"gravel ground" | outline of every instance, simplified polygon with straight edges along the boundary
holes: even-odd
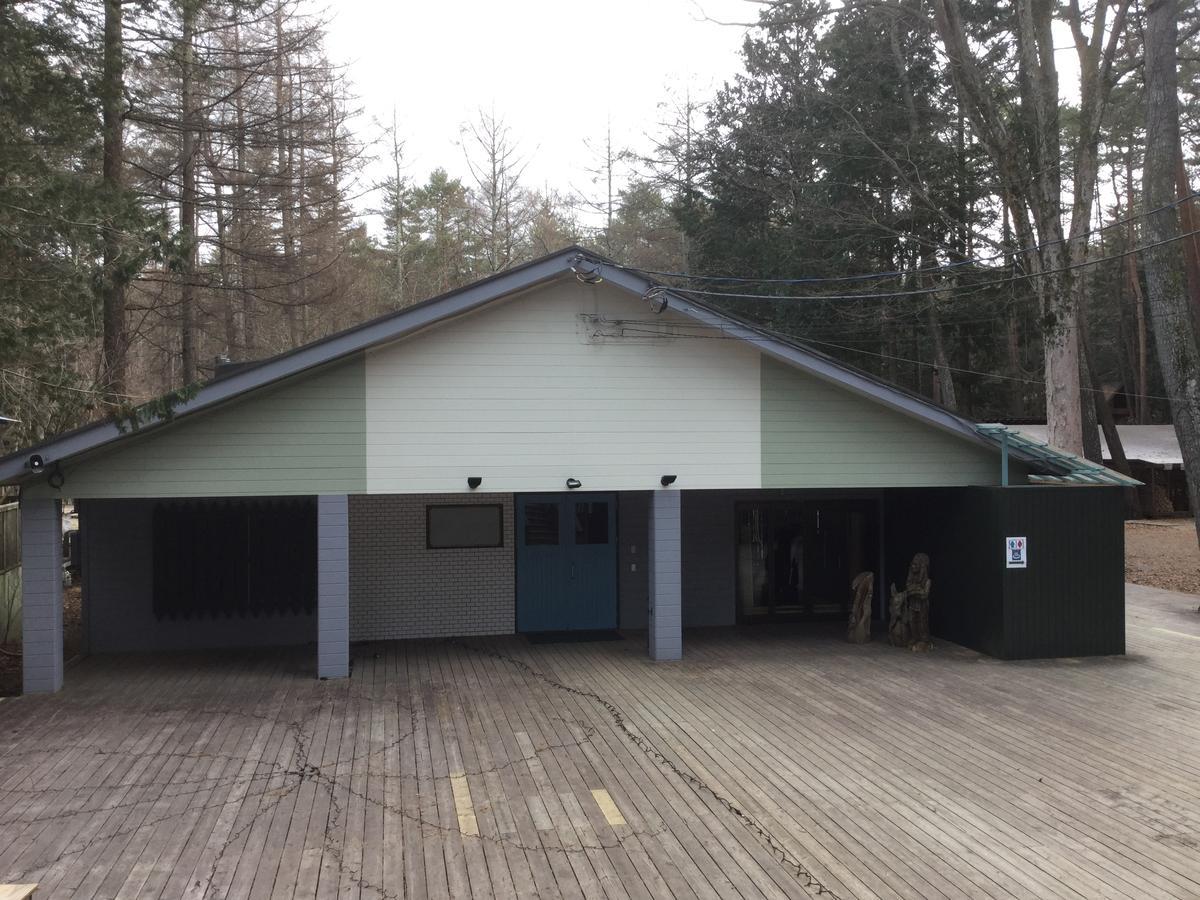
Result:
[[[1200,594],[1200,549],[1193,519],[1176,519],[1134,520],[1125,524],[1126,550],[1126,581],[1158,588]]]

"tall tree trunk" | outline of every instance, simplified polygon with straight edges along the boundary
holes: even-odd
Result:
[[[1100,384],[1095,378],[1091,362],[1093,358],[1092,345],[1086,315],[1082,315],[1080,321],[1081,343],[1084,357],[1087,362],[1088,372],[1093,373],[1092,381],[1095,415],[1109,451],[1110,466],[1125,475],[1131,475],[1131,469],[1112,412],[1111,405]],[[1137,488],[1130,487],[1123,490],[1126,507],[1127,518],[1140,518],[1142,514],[1141,503]]]
[[[106,194],[112,204],[104,230],[103,243],[103,276],[101,280],[103,323],[101,390],[106,398],[116,403],[125,392],[127,338],[125,321],[126,301],[126,276],[123,270],[121,228],[112,219],[123,187],[124,147],[123,114],[124,64],[122,0],[104,0],[103,70],[101,87],[103,127],[103,178]]]
[[[1085,401],[1081,408],[1081,419],[1083,426],[1083,456],[1090,461],[1103,464],[1103,455],[1100,434],[1099,404],[1103,404],[1107,410],[1107,402],[1104,397],[1102,384],[1091,367],[1091,361],[1084,344],[1083,328],[1081,324],[1080,331],[1081,356],[1080,354],[1082,396]]]
[[[285,285],[284,309],[291,347],[298,346],[300,342],[295,291],[295,252],[293,175],[291,164],[291,99],[285,96],[285,70],[287,63],[284,35],[283,5],[280,1],[276,7],[274,17],[276,45],[275,72],[275,107],[277,138],[276,150],[280,200],[281,232],[283,247],[282,279]]]
[[[288,159],[289,171],[296,171],[295,191],[293,195],[294,211],[293,215],[294,273],[296,302],[299,308],[298,337],[293,339],[293,346],[307,342],[309,333],[308,278],[299,276],[305,265],[302,261],[315,259],[318,255],[310,250],[311,223],[307,228],[304,219],[306,213],[311,221],[315,205],[313,199],[308,193],[308,183],[306,143],[308,138],[296,127],[297,110],[301,121],[306,120],[303,75],[302,69],[298,69],[289,81],[289,138]]]
[[[1007,317],[1007,370],[1011,379],[1008,396],[1009,415],[1015,419],[1025,416],[1023,369],[1021,362],[1020,339],[1020,323],[1015,305],[1010,304]]]
[[[241,360],[253,358],[253,318],[252,300],[249,288],[249,237],[246,222],[246,207],[249,201],[246,172],[246,130],[244,102],[242,92],[237,90],[233,97],[235,121],[234,146],[234,158],[236,177],[230,228],[235,245],[237,276],[237,294],[236,299],[238,307],[234,317],[234,340],[230,350],[232,360]],[[233,42],[236,58],[241,59],[241,28],[235,21],[233,33]]]
[[[394,166],[395,192],[395,201],[393,213],[395,228],[395,257],[394,261],[396,282],[395,301],[395,308],[402,308],[405,304],[404,225],[404,205],[402,171],[402,149],[398,135],[398,127],[396,111],[394,106],[392,129],[392,154]],[[331,120],[331,128],[336,125]]]
[[[225,208],[225,194],[223,185],[218,181],[215,186],[214,201],[217,229],[218,269],[225,336],[225,357],[233,361],[237,355],[236,347],[238,338],[237,327],[237,304],[230,271],[228,244],[228,215]]]
[[[1013,225],[1021,249],[1040,247],[1040,252],[1026,252],[1022,258],[1034,281],[1042,312],[1047,421],[1050,443],[1079,454],[1083,449],[1083,404],[1076,295],[1065,262],[1062,219],[1062,136],[1059,87],[1052,27],[1057,6],[1047,0],[1014,0],[1016,65],[1016,79],[1020,100],[1019,120],[1031,139],[1027,144],[1013,128],[1010,99],[999,95],[985,73],[985,63],[963,26],[960,0],[933,0],[935,26],[944,47],[960,105],[966,110],[974,130],[991,158],[1013,211]],[[1076,162],[1084,164],[1083,178],[1074,180],[1077,198],[1094,190],[1087,158],[1095,124],[1099,122],[1112,87],[1111,66],[1123,33],[1122,17],[1129,0],[1117,0],[1111,25],[1107,25],[1108,1],[1093,6],[1091,41],[1082,35],[1083,15],[1071,7],[1076,45],[1081,47],[1081,132],[1076,144]]]
[[[949,410],[957,410],[958,404],[953,375],[945,348],[943,330],[939,317],[937,300],[938,294],[933,294],[927,312],[927,318],[933,345],[936,382],[940,396],[938,401]]]
[[[953,376],[945,349],[943,332],[938,313],[938,304],[943,292],[939,291],[930,295],[930,301],[927,311],[927,320],[934,351],[935,376],[933,383],[935,400],[951,410],[957,410],[957,400]],[[900,12],[890,18],[889,34],[892,60],[905,102],[910,140],[915,143],[919,141],[923,127],[908,72],[908,64],[900,42],[897,22]],[[918,269],[935,269],[937,265],[936,253],[930,250],[919,254]],[[927,277],[926,284],[933,286],[939,275],[933,274]],[[910,198],[910,208],[917,208],[918,200],[914,196]],[[919,182],[917,188],[924,194],[926,185]],[[960,199],[964,188],[960,180]],[[921,284],[921,277],[918,273],[916,283]]]
[[[196,7],[196,0],[182,0],[182,33],[180,47],[181,87],[181,154],[182,186],[180,212],[180,228],[184,253],[180,301],[181,376],[184,386],[197,381],[197,366],[195,342],[195,320],[194,297],[197,256],[196,146],[194,99],[194,75],[193,66]]]
[[[1179,144],[1178,78],[1177,66],[1178,0],[1148,0],[1145,19],[1145,73],[1146,152],[1143,173],[1143,196],[1146,207],[1153,211],[1146,219],[1147,248],[1144,252],[1149,307],[1156,323],[1153,333],[1187,477],[1189,498],[1200,542],[1200,351],[1197,347],[1195,327],[1184,285],[1184,269],[1178,216],[1173,203],[1176,197],[1176,162]]]
[[[1180,225],[1186,236],[1182,242],[1185,267],[1185,282],[1196,325],[1200,330],[1200,234],[1195,234],[1200,227],[1200,215],[1197,214],[1196,201],[1192,195],[1181,142],[1177,155],[1177,190],[1179,199]]]
[[[1131,297],[1133,301],[1136,327],[1136,376],[1135,389],[1137,394],[1135,407],[1137,424],[1149,424],[1148,371],[1148,337],[1145,301],[1138,270],[1136,254],[1128,253],[1125,257],[1126,274]],[[1132,146],[1126,155],[1127,201],[1126,208],[1129,219],[1127,230],[1127,243],[1130,250],[1138,245],[1134,220],[1134,183],[1132,153]]]

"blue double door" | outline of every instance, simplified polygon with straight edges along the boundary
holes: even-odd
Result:
[[[617,625],[617,587],[616,498],[614,494],[554,494],[518,495],[516,501],[517,535],[517,631],[526,632],[615,629]]]

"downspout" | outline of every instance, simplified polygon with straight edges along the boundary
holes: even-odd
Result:
[[[1009,434],[1006,428],[1000,433],[1001,457],[1001,487],[1009,487]]]

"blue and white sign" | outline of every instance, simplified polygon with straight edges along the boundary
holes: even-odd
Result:
[[[1027,568],[1028,550],[1027,538],[1021,536],[1016,537],[1007,537],[1005,541],[1005,559],[1007,568]]]

